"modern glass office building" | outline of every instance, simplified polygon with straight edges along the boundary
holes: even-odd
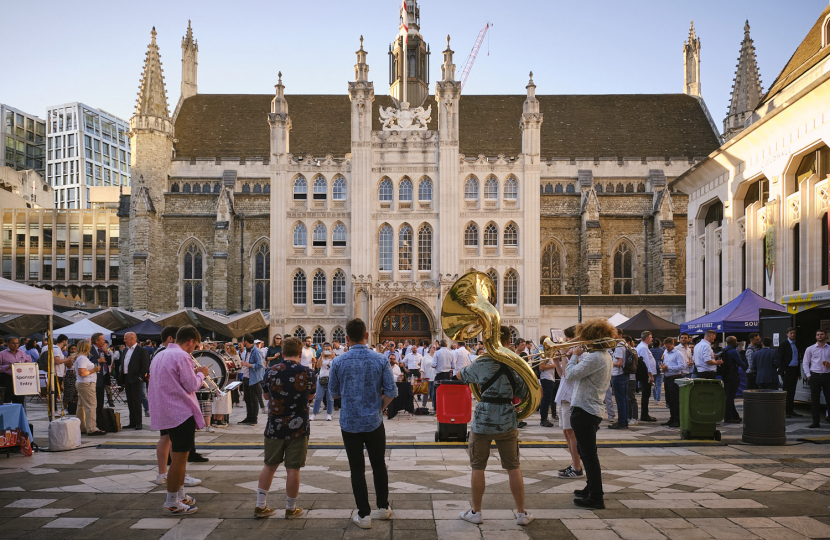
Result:
[[[29,114],[4,104],[0,103],[0,117],[2,121],[0,125],[0,138],[3,142],[4,151],[0,157],[0,166],[4,165],[19,170],[33,169],[44,178],[45,152],[45,138],[46,124],[44,120],[34,115]]]

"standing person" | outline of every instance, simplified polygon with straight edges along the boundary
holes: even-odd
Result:
[[[459,342],[456,349],[453,353],[454,360],[453,365],[453,376],[456,376],[465,367],[469,366],[471,363],[469,356],[469,352],[465,344]]]
[[[346,352],[346,350],[344,346],[338,341],[340,340],[335,339],[332,343],[332,348],[335,354],[335,356],[339,356]]]
[[[583,469],[579,454],[576,438],[571,423],[571,401],[573,397],[574,380],[562,377],[555,398],[559,407],[559,422],[564,434],[572,460],[572,464],[558,472],[559,478],[577,478],[583,476]],[[578,357],[577,362],[583,358],[585,354],[581,346],[576,346],[569,350],[567,354],[568,358],[574,355]],[[566,366],[562,364],[562,359],[558,358],[554,360],[556,371],[563,377]]]
[[[715,358],[712,349],[712,344],[715,340],[717,333],[712,330],[707,330],[704,335],[703,339],[694,347],[693,358],[697,378],[716,379],[716,374],[717,366],[722,364],[723,361]]]
[[[150,367],[149,399],[151,403],[151,428],[169,436],[172,449],[172,460],[167,477],[167,497],[163,507],[164,514],[174,515],[188,515],[196,512],[195,499],[186,495],[184,485],[188,453],[195,444],[195,431],[205,426],[195,394],[202,387],[209,370],[205,365],[195,369],[191,354],[201,342],[201,336],[195,327],[187,325],[180,328],[176,335],[176,342],[168,345],[165,350],[155,357]]]
[[[740,380],[739,367],[747,369],[737,349],[738,339],[734,336],[729,336],[725,339],[727,345],[722,354],[725,370],[722,379],[725,386],[725,423],[740,423],[742,420],[737,411],[735,404],[735,399]]]
[[[402,360],[407,372],[407,377],[411,380],[420,377],[420,369],[422,358],[418,353],[416,347],[410,345],[408,351]]]
[[[778,347],[780,376],[782,376],[783,388],[786,392],[786,414],[795,417],[802,416],[794,411],[794,397],[798,382],[801,378],[803,357],[802,353],[798,348],[795,341],[796,335],[796,329],[791,327],[787,329],[787,340]]]
[[[424,345],[425,348],[421,365],[421,377],[428,382],[428,392],[422,396],[422,407],[426,408],[428,400],[432,402],[434,411],[435,409],[435,378],[436,370],[432,366],[432,359],[436,349],[434,345],[429,346],[425,340]]]
[[[679,387],[676,383],[677,379],[682,377],[688,373],[688,365],[685,356],[675,347],[673,338],[666,338],[663,343],[665,348],[662,359],[661,368],[664,373],[665,393],[666,402],[669,408],[670,414],[669,421],[661,425],[669,427],[676,428],[680,426],[679,417]]]
[[[305,345],[302,350],[301,363],[304,367],[312,368],[315,357],[316,356],[312,337],[308,335],[304,341]]]
[[[749,340],[750,344],[747,347],[745,353],[745,357],[747,365],[746,376],[746,389],[757,389],[758,387],[756,380],[756,371],[755,362],[753,356],[761,347],[761,339],[758,333],[749,333]]]
[[[318,372],[313,410],[310,420],[315,420],[320,408],[321,401],[325,395],[326,403],[327,421],[331,421],[334,404],[334,399],[328,389],[331,365],[335,358],[334,352],[330,343],[324,343],[322,355],[315,361],[315,368]]]
[[[452,377],[452,368],[454,361],[453,353],[447,348],[447,341],[442,339],[439,343],[439,348],[435,353],[432,360],[432,366],[436,371],[435,379],[436,383],[442,380],[450,380]]]
[[[25,346],[25,351],[32,359],[32,361],[37,363],[40,357],[40,351],[38,347],[35,339],[27,339]]]
[[[309,390],[311,385],[312,373],[310,369],[299,364],[302,348],[302,342],[296,338],[287,338],[283,347],[280,361],[269,368],[262,381],[263,392],[268,399],[268,417],[264,434],[264,464],[259,477],[257,492],[257,502],[254,511],[254,518],[265,518],[275,514],[276,510],[267,507],[267,497],[274,476],[279,465],[284,462],[286,470],[286,500],[285,519],[292,519],[302,516],[303,509],[296,506],[300,484],[300,469],[305,466],[310,428],[308,412]]]
[[[627,398],[628,402],[628,421],[630,425],[638,425],[638,404],[636,396],[636,391],[638,386],[637,371],[642,369],[639,365],[645,361],[640,361],[633,337],[625,334],[624,338],[626,342],[629,356],[633,356],[636,360],[634,370],[628,374]],[[630,365],[628,356],[625,362]]]
[[[565,378],[574,381],[571,406],[571,425],[575,435],[581,459],[585,470],[587,483],[586,488],[574,492],[577,497],[573,503],[580,507],[595,509],[605,509],[600,463],[597,452],[596,433],[601,422],[602,399],[608,379],[611,375],[613,362],[608,352],[602,349],[590,351],[585,358],[578,362],[576,355],[570,357],[565,373]],[[615,330],[606,319],[595,319],[579,325],[576,330],[581,339],[590,342],[614,338]]]
[[[267,366],[269,367],[273,366],[282,362],[282,335],[276,334],[273,338],[272,345],[267,348],[266,356]]]
[[[91,338],[91,346],[88,359],[102,368],[97,372],[96,385],[96,414],[102,417],[104,404],[106,387],[110,385],[110,375],[112,363],[111,355],[106,351],[106,341],[103,333],[94,333]],[[110,400],[109,404],[112,408],[115,404]]]
[[[243,367],[248,368],[248,372],[246,398],[246,418],[237,423],[255,425],[258,423],[259,407],[259,401],[262,397],[261,382],[265,372],[265,368],[261,350],[254,343],[254,338],[252,334],[246,334],[243,339],[243,343],[246,352],[245,359],[240,362]]]
[[[609,425],[610,429],[628,429],[628,384],[629,376],[624,371],[625,362],[628,352],[624,338],[621,330],[617,330],[617,345],[614,350],[613,357],[613,365],[611,379],[611,384],[617,406],[617,422]]]
[[[656,372],[653,376],[653,383],[652,394],[655,404],[659,404],[661,400],[661,394],[663,387],[662,359],[665,349],[661,344],[661,340],[654,338],[650,348],[653,358],[656,364]]]
[[[771,349],[773,342],[771,338],[765,337],[762,341],[762,347],[753,354],[753,359],[756,371],[755,376],[757,387],[761,389],[772,389],[777,390],[779,387],[779,378],[778,374],[779,370],[778,359],[777,353]],[[791,415],[786,416],[791,417]]]
[[[137,337],[135,333],[127,332],[124,337],[126,348],[124,352],[122,361],[124,377],[124,384],[129,412],[129,424],[123,428],[139,430],[143,429],[142,420],[142,402],[143,391],[142,387],[149,374],[150,364],[146,349],[137,345]]]
[[[83,340],[78,343],[77,356],[74,362],[74,368],[76,372],[76,385],[79,402],[77,412],[82,428],[82,432],[92,436],[101,436],[107,434],[97,428],[97,412],[96,393],[97,377],[102,368],[100,364],[96,365],[89,359],[90,349],[90,342]]]
[[[555,387],[555,377],[554,375],[557,371],[556,363],[552,359],[548,359],[544,362],[540,363],[539,367],[540,371],[540,381],[542,392],[540,407],[540,425],[544,427],[554,427],[554,425],[548,418],[551,405],[554,401],[554,397],[559,397]],[[560,413],[564,413],[560,405]],[[553,409],[555,419],[555,405]],[[555,403],[559,405],[559,400]]]
[[[381,413],[392,401],[398,393],[389,360],[365,346],[368,336],[365,324],[361,319],[353,319],[346,324],[347,344],[350,350],[339,357],[330,370],[329,389],[334,397],[341,397],[340,428],[349,463],[352,488],[359,513],[351,519],[359,527],[365,529],[371,528],[371,520],[363,450],[365,446],[372,469],[378,511],[375,516],[379,519],[390,519],[392,514],[388,498],[388,475],[385,463],[386,436]]]
[[[812,429],[820,428],[821,410],[820,398],[823,391],[827,407],[830,408],[830,347],[827,343],[827,336],[825,330],[819,329],[816,333],[816,343],[806,349],[803,359],[804,374],[810,387],[812,422],[808,427]]]
[[[688,368],[687,373],[692,374],[694,371],[693,346],[690,335],[686,332],[682,332],[679,337],[679,343],[675,347],[686,360]]]
[[[77,355],[73,354],[67,357],[67,362],[64,364],[66,368],[62,388],[62,393],[63,407],[69,415],[76,415],[78,400],[78,394],[76,384],[77,379],[74,367],[74,361]]]
[[[516,374],[512,369],[490,357],[482,357],[472,364],[463,368],[456,377],[466,383],[478,383],[483,389],[480,402],[476,406],[471,426],[470,438],[468,443],[471,469],[472,507],[459,515],[461,519],[476,524],[482,523],[482,501],[485,488],[485,472],[492,441],[496,442],[502,467],[508,473],[510,489],[517,508],[517,525],[527,525],[535,518],[524,508],[524,484],[520,466],[518,438],[518,420],[513,401],[514,397],[522,398],[527,395],[528,389],[523,379]]]
[[[53,352],[52,350],[55,373],[58,383],[58,387],[54,396],[53,403],[53,411],[57,411],[58,397],[63,391],[64,384],[63,383],[66,372],[66,365],[68,361],[64,353],[69,338],[65,335],[61,334],[53,344]],[[44,346],[44,351],[47,349]]]
[[[0,352],[0,386],[5,387],[4,402],[24,405],[25,400],[25,396],[15,396],[14,389],[12,371],[12,364],[17,363],[24,363],[31,362],[33,358],[24,351],[19,348],[20,342],[19,338],[12,337],[7,341],[8,349]]]
[[[645,422],[654,422],[658,419],[649,415],[649,399],[652,393],[651,389],[654,382],[654,378],[657,373],[657,368],[656,361],[652,354],[650,346],[653,340],[652,332],[648,331],[641,332],[641,340],[636,349],[638,355],[645,363],[648,373],[647,380],[640,381],[642,385],[641,390],[641,414],[640,421]]]

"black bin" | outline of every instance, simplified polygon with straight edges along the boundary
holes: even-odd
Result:
[[[781,390],[755,389],[743,391],[744,408],[742,441],[747,443],[763,445],[784,445],[786,441],[785,421],[786,415],[786,392]]]

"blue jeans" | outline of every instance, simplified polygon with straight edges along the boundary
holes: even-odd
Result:
[[[433,408],[435,408],[435,381],[429,381],[428,389],[428,393],[423,395],[422,400],[422,407],[426,408],[428,399],[433,403]]]
[[[322,386],[318,376],[317,383],[316,393],[313,408],[313,414],[317,414],[319,411],[321,402],[325,393],[326,399],[326,404],[327,414],[330,415],[333,413],[334,401],[332,394],[328,390],[328,386]]]
[[[147,384],[146,382],[142,382],[142,402],[143,408],[145,413],[149,413],[149,406],[147,394]]]
[[[652,393],[653,393],[653,399],[660,402],[663,379],[663,373],[659,373],[654,375],[654,385]]]
[[[617,423],[621,426],[628,426],[628,389],[629,375],[623,374],[621,375],[616,375],[612,377],[612,386],[615,399],[617,406]]]

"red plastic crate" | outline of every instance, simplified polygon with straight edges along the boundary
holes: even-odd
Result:
[[[438,386],[436,390],[436,415],[438,422],[445,424],[467,424],[471,421],[472,411],[472,400],[471,391],[468,385],[460,381],[442,382]]]

